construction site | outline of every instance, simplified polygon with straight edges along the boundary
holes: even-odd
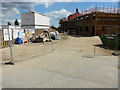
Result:
[[[2,87],[5,88],[45,88],[118,88],[118,73],[119,67],[118,58],[120,51],[120,12],[119,8],[115,9],[115,8],[108,9],[96,7],[87,11],[83,11],[79,12],[77,8],[75,13],[71,14],[65,18],[59,19],[59,27],[57,28],[50,26],[50,17],[40,13],[30,10],[26,13],[21,13],[21,26],[16,25],[14,26],[11,25],[1,26],[0,35],[1,44],[0,47],[0,51],[2,54],[2,76],[3,74],[2,81]]]

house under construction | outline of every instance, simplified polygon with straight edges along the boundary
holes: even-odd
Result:
[[[116,34],[117,30],[120,30],[120,28],[118,28],[118,24],[120,27],[120,21],[119,16],[118,14],[110,13],[96,12],[92,12],[94,13],[90,13],[88,14],[82,15],[76,18],[75,23],[76,21],[75,30],[75,34],[86,35],[91,36],[92,34],[92,36],[96,35],[109,34]]]
[[[120,17],[119,13],[108,12],[94,11],[84,14],[79,14],[78,9],[76,9],[76,13],[68,16],[68,19],[65,19],[58,24],[60,24],[60,28],[64,30],[64,31],[68,31],[69,34],[75,34],[89,36],[99,35],[106,34],[114,34],[119,33],[116,31],[119,31],[120,33]],[[72,17],[72,18],[69,17],[73,16]]]

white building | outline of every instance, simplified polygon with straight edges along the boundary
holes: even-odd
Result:
[[[21,25],[23,29],[35,29],[36,34],[37,33],[41,33],[43,30],[51,28],[50,27],[50,18],[42,14],[32,11],[28,12],[30,13],[21,13]]]

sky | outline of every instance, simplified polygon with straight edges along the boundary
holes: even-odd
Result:
[[[59,19],[66,17],[71,14],[74,13],[75,13],[77,7],[79,11],[80,11],[93,7],[97,5],[97,6],[102,7],[104,5],[105,8],[108,8],[112,6],[113,8],[115,5],[117,9],[118,5],[118,1],[120,0],[106,0],[108,2],[103,1],[105,0],[100,0],[102,1],[100,2],[96,0],[74,0],[74,2],[71,0],[62,0],[57,1],[53,0],[53,2],[50,2],[49,0],[42,2],[42,0],[40,1],[32,0],[28,0],[32,2],[28,2],[24,0],[19,1],[19,2],[12,0],[6,1],[8,0],[5,0],[0,3],[3,5],[0,5],[1,9],[0,7],[0,13],[1,11],[2,15],[0,15],[0,21],[2,21],[2,25],[7,25],[8,20],[13,26],[13,24],[16,18],[17,20],[18,18],[19,23],[21,23],[21,16],[20,14],[27,11],[27,10],[31,10],[44,14],[49,17],[50,17],[50,25],[55,25],[53,26],[58,27],[59,25]]]

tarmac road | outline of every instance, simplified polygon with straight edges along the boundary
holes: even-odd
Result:
[[[99,37],[80,37],[82,38],[76,37],[69,37],[68,39],[62,40],[61,40],[55,44],[54,43],[55,51],[56,52],[46,53],[46,54],[31,58],[17,62],[13,66],[9,65],[2,65],[2,74],[3,78],[2,83],[3,88],[117,88],[118,86],[118,57],[107,54],[108,50],[105,50],[101,48],[97,48],[95,57],[93,52],[95,50],[94,49],[93,45],[97,43],[97,45],[101,43],[98,38]],[[41,48],[44,52],[44,47]],[[103,55],[109,55],[107,56],[101,56]]]
[[[76,55],[75,52],[71,51],[67,52],[56,52],[52,53],[43,56],[32,58],[29,60],[18,62],[14,63],[16,64],[12,66],[10,65],[6,65],[8,66],[3,65],[3,82],[2,84],[4,88],[117,88],[118,86],[118,71],[117,66],[118,58],[113,56],[98,56],[91,58],[86,58],[79,55]]]

